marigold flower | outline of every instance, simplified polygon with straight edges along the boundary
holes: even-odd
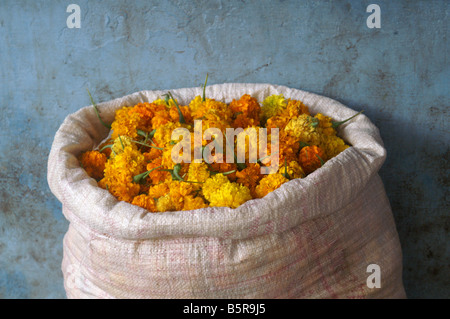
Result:
[[[332,118],[324,115],[320,113],[319,113],[313,116],[319,120],[318,128],[319,126],[322,130],[321,132],[325,135],[329,136],[336,135],[336,131],[334,127],[333,128],[333,123]]]
[[[230,105],[230,109],[235,113],[239,113],[244,116],[252,119],[255,121],[255,125],[259,125],[259,119],[261,111],[261,106],[259,105],[258,100],[248,94],[243,94],[239,100],[235,100],[231,101]]]
[[[243,170],[239,171],[236,172],[236,178],[237,176],[236,182],[245,186],[248,187],[253,198],[257,198],[255,190],[258,183],[261,179],[263,176],[260,172],[260,165],[256,163],[249,163]]]
[[[332,136],[324,136],[324,137],[321,142],[320,146],[325,152],[325,157],[327,160],[337,155],[341,152],[350,147],[346,144],[344,140],[339,137],[335,135],[330,135]]]
[[[300,151],[299,159],[300,164],[306,173],[309,174],[322,166],[325,160],[326,155],[322,148],[313,145],[303,147]]]
[[[276,189],[277,189],[284,183],[290,181],[280,173],[275,173],[273,174],[269,174],[264,176],[256,187],[255,192],[258,198],[261,198],[265,196]]]
[[[288,134],[294,137],[299,141],[312,145],[319,145],[322,137],[321,136],[320,130],[317,129],[318,119],[317,119],[306,114],[302,114],[297,117],[292,119],[291,119],[284,129]]]
[[[150,180],[153,185],[159,184],[172,179],[170,172],[164,171],[156,168],[162,166],[162,158],[160,157],[155,159],[146,165],[146,167],[147,171],[151,171],[148,175],[148,179]]]
[[[198,196],[194,197],[193,195],[188,195],[184,198],[183,209],[181,210],[193,210],[198,209],[205,208],[209,206],[204,200],[202,197]]]
[[[261,109],[263,118],[267,119],[278,115],[286,108],[287,104],[287,102],[282,94],[280,95],[272,95],[265,98],[262,104],[262,108]]]
[[[203,97],[197,96],[184,106],[180,106],[169,91],[166,98],[124,107],[117,110],[111,128],[111,137],[99,147],[101,151],[87,151],[81,155],[80,162],[88,174],[99,181],[98,185],[106,189],[118,199],[144,208],[151,212],[191,210],[212,206],[236,208],[252,198],[260,198],[275,190],[290,179],[301,178],[322,166],[324,162],[350,147],[337,134],[336,128],[361,113],[356,114],[345,121],[336,122],[321,113],[311,116],[308,108],[301,100],[287,99],[282,95],[270,95],[260,104],[257,99],[246,93],[238,99],[232,100],[229,104],[206,97],[203,90]],[[185,136],[172,140],[172,132],[178,128],[187,128],[190,135],[190,154],[184,154],[187,145],[178,144]],[[228,141],[226,135],[227,128],[242,128],[246,134],[245,140],[239,139]],[[208,128],[218,128],[222,134],[222,144],[217,138],[203,135]],[[235,146],[234,162],[227,162],[225,148]],[[188,156],[191,161],[200,149],[203,156],[201,163],[187,161]],[[172,149],[177,146],[183,158],[172,159]],[[266,142],[260,139],[260,128],[268,129]],[[278,145],[271,145],[275,127],[279,130],[278,138],[272,141]],[[270,174],[261,174],[261,169],[270,164]],[[202,143],[195,140],[201,126]],[[241,158],[240,154],[245,154],[245,158]]]
[[[101,187],[106,188],[116,197],[120,200],[131,202],[134,197],[140,193],[140,185],[132,182],[134,177],[145,171],[145,158],[139,151],[130,146],[127,146],[122,153],[110,158],[105,164],[104,177],[99,183]]]
[[[202,189],[204,198],[210,202],[210,206],[219,207],[227,207],[236,208],[247,201],[252,199],[249,188],[245,186],[241,185],[237,183],[231,182],[222,174],[217,174],[212,177],[206,180],[204,184]]]
[[[151,130],[154,113],[154,104],[146,103],[140,103],[134,106],[126,107],[117,110],[115,114],[115,118],[111,126],[112,131],[113,129],[112,138],[115,139],[119,136],[125,135],[135,139],[138,135],[136,130],[140,129],[144,131],[149,131]]]
[[[131,204],[139,206],[151,212],[157,212],[156,203],[154,199],[154,198],[144,194],[142,194],[133,198]]]
[[[309,115],[309,109],[302,101],[298,100],[296,100],[288,99],[287,105],[285,109],[281,111],[280,115],[284,117],[291,118],[296,117],[302,114],[306,114]]]
[[[149,196],[152,198],[157,199],[161,197],[167,195],[165,194],[169,193],[169,186],[167,182],[161,182],[161,183],[153,185],[149,188],[148,192],[148,196]]]
[[[156,203],[157,211],[162,212],[170,211],[174,211],[175,210],[175,206],[172,201],[169,194],[166,194],[166,195],[157,199]]]
[[[88,175],[94,179],[99,180],[103,178],[104,174],[105,165],[107,161],[106,155],[95,150],[93,151],[88,151],[83,153],[80,160],[82,166]]]
[[[280,166],[278,173],[282,174],[287,174],[290,178],[291,179],[301,178],[305,177],[305,172],[297,161],[293,160],[293,161],[286,162],[286,165]]]
[[[210,176],[210,171],[207,164],[204,162],[200,162],[202,163],[190,163],[187,176],[187,181],[201,183],[205,182]]]
[[[119,136],[115,139],[114,140],[112,148],[111,148],[113,152],[112,153],[113,156],[122,153],[125,147],[129,146],[135,149],[137,149],[137,145],[132,142],[132,138],[126,135],[122,135],[124,136]]]

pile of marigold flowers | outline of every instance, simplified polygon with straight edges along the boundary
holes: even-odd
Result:
[[[107,190],[118,199],[144,208],[151,212],[161,212],[199,209],[212,206],[235,208],[252,199],[262,198],[290,180],[304,177],[318,169],[327,161],[349,147],[337,134],[336,127],[347,121],[335,122],[329,117],[319,113],[312,117],[307,106],[298,100],[288,99],[281,95],[272,95],[260,102],[250,95],[245,94],[229,103],[206,98],[203,90],[203,96],[197,96],[186,105],[179,105],[170,93],[154,101],[123,107],[116,111],[114,120],[110,126],[103,122],[94,103],[94,107],[101,122],[112,130],[108,139],[94,150],[84,152],[80,157],[80,163],[89,176],[97,180],[99,186]],[[245,151],[245,161],[225,161],[225,152],[214,150],[199,161],[175,163],[172,159],[172,150],[179,141],[172,139],[172,132],[178,128],[186,128],[192,135],[200,119],[202,132],[209,128],[217,128],[226,136],[226,128],[241,128],[245,131],[251,128],[265,128],[270,133],[271,129],[278,129],[277,152],[251,162],[249,151]],[[278,170],[269,174],[261,174],[261,167],[268,165],[272,156],[277,156],[279,165]],[[243,146],[225,139],[223,143],[234,143],[236,152]],[[208,141],[203,139],[200,146],[202,154]],[[212,161],[207,157],[222,158],[224,161]],[[193,146],[192,153],[196,152]],[[274,142],[270,140],[268,145]]]

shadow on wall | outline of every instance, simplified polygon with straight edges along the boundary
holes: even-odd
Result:
[[[449,173],[450,145],[445,121],[448,117],[448,107],[443,104],[423,108],[422,112],[426,112],[421,123],[408,121],[396,116],[391,113],[387,114],[380,113],[377,107],[367,107],[366,115],[370,118],[379,129],[387,152],[387,158],[380,171],[380,175],[384,183],[387,194],[389,198],[396,223],[402,247],[403,259],[403,276],[405,288],[408,298],[449,298],[450,294],[448,290],[449,284],[448,273],[450,273],[449,257],[447,245],[449,238],[449,223],[448,214],[450,210],[449,193],[450,186]],[[356,110],[361,107],[352,102],[341,102]]]

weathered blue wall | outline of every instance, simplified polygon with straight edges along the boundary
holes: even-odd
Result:
[[[90,103],[86,91],[88,87],[99,103],[144,89],[166,89],[199,86],[209,72],[209,84],[229,82],[268,82],[307,90],[334,98],[357,110],[364,109],[367,116],[379,127],[388,152],[387,161],[380,172],[391,202],[403,249],[405,287],[409,298],[449,297],[449,145],[449,123],[448,1],[289,1],[92,1],[82,0],[60,1],[32,1],[0,0],[0,212],[0,298],[65,298],[60,267],[62,255],[62,239],[68,225],[61,213],[61,205],[49,191],[46,179],[47,156],[56,130],[67,115]],[[81,29],[68,29],[66,8],[71,2],[80,5],[82,17]],[[366,8],[372,2],[381,7],[381,29],[368,29]]]

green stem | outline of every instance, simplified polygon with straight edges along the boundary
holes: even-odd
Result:
[[[173,97],[171,93],[169,92],[168,91],[168,96],[172,99],[178,111],[179,117],[179,121],[181,124],[185,124],[186,122],[179,106],[175,99]],[[167,99],[166,100],[167,102]]]
[[[228,175],[233,173],[237,171],[235,170],[230,170],[232,171],[222,172],[215,171],[211,171],[209,172],[213,175],[219,174]]]
[[[96,114],[98,118],[102,125],[109,129],[111,129],[111,126],[105,123],[100,116],[100,113],[96,104],[94,101],[90,92],[88,88],[87,90],[88,94],[89,94],[90,100],[94,108]]]
[[[320,161],[321,162],[321,166],[323,166],[325,163],[321,157],[317,154],[315,154]]]
[[[202,101],[206,101],[206,97],[205,93],[208,77],[208,73],[207,73],[204,85],[203,86],[203,92]]]
[[[287,172],[287,161],[285,157],[284,164],[285,168],[285,172],[282,174],[285,178],[289,180],[291,179],[288,173]]]
[[[153,171],[163,166],[159,166],[140,174],[133,177],[133,182],[135,183],[139,183],[145,178]]]
[[[157,147],[155,146],[149,145],[145,143],[134,140],[132,140],[132,142],[142,145],[153,148],[160,150],[164,150],[164,148]]]
[[[336,129],[338,127],[343,124],[352,119],[363,112],[364,112],[362,109],[361,111],[349,118],[345,120],[337,122],[332,122],[332,127]]]
[[[106,145],[99,150],[99,152],[101,152],[105,150],[107,148],[111,148],[112,150],[113,144],[109,144],[111,145]]]
[[[310,146],[309,144],[302,141],[299,141],[299,145],[301,150],[303,147]]]
[[[124,149],[124,145],[120,135],[118,137],[121,144],[123,151]]]

